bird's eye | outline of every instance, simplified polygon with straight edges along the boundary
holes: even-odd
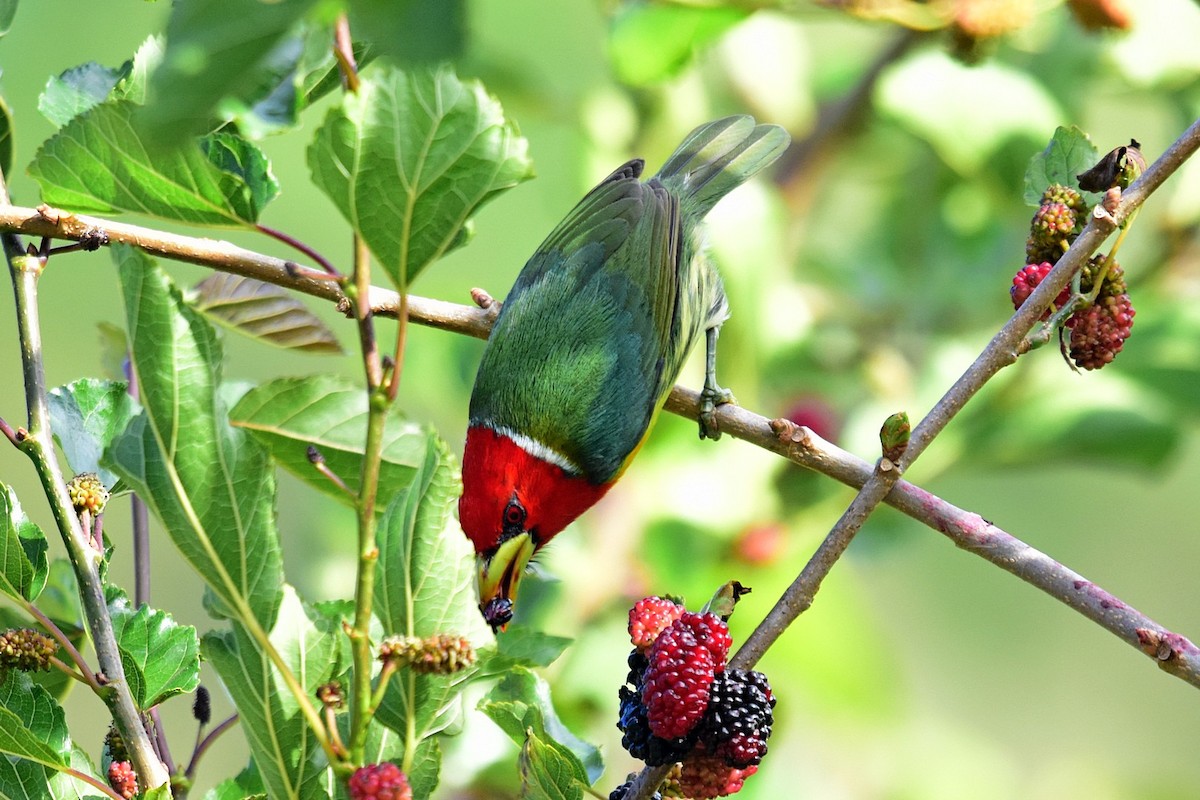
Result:
[[[505,528],[523,528],[526,520],[526,511],[518,501],[514,499],[509,502],[504,511],[503,518]]]

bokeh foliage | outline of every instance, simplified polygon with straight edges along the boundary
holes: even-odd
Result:
[[[691,126],[712,116],[745,110],[787,126],[799,143],[773,183],[761,182],[731,195],[712,215],[712,246],[726,277],[734,313],[722,336],[721,376],[744,404],[769,416],[794,414],[849,449],[870,456],[880,420],[901,407],[919,418],[1010,313],[1007,284],[1020,265],[1029,215],[1021,176],[1057,125],[1077,124],[1104,150],[1136,136],[1153,157],[1200,113],[1200,10],[1186,0],[1142,0],[1129,33],[1083,31],[1061,5],[962,1],[946,7],[996,7],[1015,14],[1000,34],[967,41],[921,3],[885,4],[917,15],[878,19],[818,5],[543,2],[468,3],[459,74],[480,80],[527,137],[539,178],[478,211],[475,240],[422,273],[418,291],[465,302],[467,288],[481,284],[500,297],[531,250],[588,185],[634,154],[655,165]],[[1200,726],[1175,708],[1196,700],[1087,623],[886,510],[873,519],[816,603],[763,663],[782,699],[771,757],[741,796],[956,797],[1044,797],[1085,791],[1098,797],[1177,796],[1200,782],[1200,769],[1186,753]],[[1192,164],[1148,204],[1121,256],[1139,312],[1127,349],[1111,369],[1079,377],[1046,347],[1000,376],[923,458],[911,478],[1025,538],[1187,634],[1200,614],[1188,567],[1200,553],[1193,531],[1199,331],[1196,230],[1200,214],[1200,173]],[[629,600],[646,592],[679,592],[695,605],[730,576],[756,588],[732,623],[738,640],[787,583],[849,496],[845,490],[738,443],[698,444],[692,425],[666,417],[622,484],[547,555],[525,624],[576,638],[561,660],[546,671],[562,720],[605,751],[608,788],[628,769],[613,724],[625,653],[622,616]],[[208,178],[196,196],[207,221],[239,226],[262,219],[345,262],[348,241],[337,205],[306,185],[305,151],[325,110],[303,113],[299,130],[258,141],[285,193],[269,206],[240,179],[260,163],[248,152],[198,151],[182,167]],[[21,171],[53,129],[30,113],[46,78],[89,58],[114,67],[129,59],[169,10],[124,0],[112,3],[111,36],[62,30],[76,60],[34,50],[68,5],[25,3],[0,48],[7,104],[17,112],[15,200],[33,206],[39,194]],[[116,276],[63,261],[46,280],[45,299],[54,385],[97,373],[100,357],[86,324],[121,319]],[[280,517],[286,571],[307,596],[341,596],[352,547],[347,513],[305,487],[285,482]],[[415,331],[400,400],[409,418],[432,425],[457,448],[479,343],[431,331]],[[472,714],[444,758],[477,796],[507,796],[515,785],[516,748],[481,714]],[[230,372],[242,381],[327,371],[359,379],[353,360],[312,362],[230,338]],[[171,579],[155,605],[174,609],[195,602],[200,588]],[[1,477],[31,498],[25,465],[12,452],[0,456]],[[15,382],[0,413],[16,418],[21,399]],[[325,74],[310,58],[318,49],[292,55],[313,77]],[[14,346],[0,352],[2,374],[17,375]],[[828,136],[813,136],[839,109],[847,114]],[[311,625],[289,594],[288,619]],[[265,240],[233,235],[240,244],[270,250]],[[148,17],[143,28],[117,18],[128,12]],[[179,620],[209,627],[200,610]],[[92,298],[68,312],[67,297]],[[11,147],[5,122],[0,157]]]

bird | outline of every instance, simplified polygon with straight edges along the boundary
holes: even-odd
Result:
[[[629,160],[588,192],[554,229],[526,263],[504,301],[484,348],[472,391],[463,457],[459,522],[475,551],[480,612],[494,631],[504,630],[513,617],[518,587],[533,555],[610,490],[642,445],[691,351],[703,339],[706,345],[705,377],[699,418],[701,438],[718,438],[715,407],[734,398],[715,382],[717,334],[730,313],[721,279],[706,251],[702,219],[722,197],[778,159],[791,140],[783,128],[739,115],[710,121],[691,132],[652,178],[643,181],[644,160]]]

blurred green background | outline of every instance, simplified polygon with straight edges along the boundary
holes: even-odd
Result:
[[[720,376],[746,406],[770,417],[791,414],[843,446],[870,459],[880,421],[897,409],[921,417],[1012,313],[1007,286],[1021,265],[1031,209],[1022,204],[1024,167],[1059,125],[1080,125],[1103,151],[1137,137],[1152,160],[1200,113],[1200,6],[1186,0],[1140,0],[1127,33],[1088,33],[1053,2],[849,3],[616,4],[583,0],[468,2],[468,39],[459,74],[481,79],[528,138],[538,175],[482,210],[473,242],[421,276],[414,292],[464,303],[474,285],[501,296],[540,240],[592,183],[635,154],[655,167],[693,125],[722,114],[747,112],[788,127],[796,141],[774,183],[761,181],[735,192],[711,216],[711,244],[725,275],[734,315],[723,331]],[[1060,604],[889,509],[872,518],[806,613],[762,662],[780,699],[770,756],[740,796],[748,798],[1175,798],[1200,796],[1200,695]],[[1200,470],[1200,163],[1191,163],[1150,200],[1120,254],[1138,313],[1132,337],[1115,363],[1100,373],[1072,374],[1052,345],[1023,359],[991,383],[910,472],[909,479],[1005,528],[1175,630],[1200,637],[1200,495],[1194,489]],[[695,606],[731,577],[755,588],[730,623],[739,642],[785,588],[852,494],[739,441],[699,442],[693,424],[666,415],[621,484],[548,551],[527,622],[577,641],[547,673],[564,719],[607,754],[606,792],[635,766],[618,745],[615,691],[625,672],[624,611],[642,593],[678,593]],[[36,110],[46,78],[89,59],[115,67],[164,24],[168,2],[38,0],[21,4],[11,33],[0,42],[0,81],[16,125],[15,204],[37,205],[37,190],[22,169],[53,128]],[[41,283],[49,383],[101,373],[98,323],[123,319],[110,259],[101,253],[55,258]],[[284,475],[278,507],[289,578],[309,600],[348,596],[353,578],[353,515]],[[401,393],[403,407],[460,449],[479,341],[419,328],[411,333]],[[297,235],[339,264],[348,261],[349,232],[330,203],[308,183],[304,152],[323,107],[306,111],[305,128],[263,142],[284,190],[262,222]],[[448,747],[441,798],[515,797],[515,749],[491,722],[474,712]],[[244,381],[329,371],[358,376],[353,330],[334,310],[312,303],[352,354],[342,358],[302,357],[227,335],[227,378]],[[205,631],[200,584],[161,536],[155,536],[153,604]],[[883,14],[992,11],[1001,35],[969,43],[941,29],[920,33],[833,7]],[[25,414],[12,307],[0,305],[0,416],[19,425]],[[0,449],[0,480],[14,486],[31,516],[49,530],[50,517],[26,459]],[[68,702],[75,738],[97,754],[104,727],[102,705],[77,691]],[[246,752],[235,729],[202,769],[201,789],[241,769]],[[128,577],[127,502],[111,507],[104,526],[119,547],[113,574]],[[177,759],[189,753],[195,730],[183,702],[165,710]],[[289,255],[265,239],[234,232],[227,238],[260,251]],[[169,271],[185,286],[204,276],[199,268],[172,263]],[[229,706],[217,690],[217,718]],[[698,363],[684,377],[698,386]]]

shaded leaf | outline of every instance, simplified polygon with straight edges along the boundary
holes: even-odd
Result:
[[[199,682],[199,640],[195,627],[177,624],[168,613],[154,610],[144,605],[135,610],[124,592],[111,585],[106,591],[110,615],[119,648],[136,663],[142,682],[140,692],[134,695],[140,710],[146,710],[175,695],[194,691]]]
[[[480,703],[479,708],[501,727],[518,745],[524,742],[528,731],[532,731],[540,738],[561,746],[576,763],[578,770],[588,785],[598,779],[604,770],[603,760],[598,748],[578,738],[561,722],[552,704],[549,684],[540,676],[525,668],[517,667],[507,674]]]
[[[251,144],[225,133],[174,149],[150,148],[132,124],[136,106],[128,101],[105,102],[73,119],[39,148],[28,171],[40,185],[44,202],[76,211],[98,213],[132,212],[200,225],[243,226],[254,223],[266,202],[278,192],[263,155]]]
[[[120,81],[132,74],[133,62],[128,60],[119,68],[109,68],[94,62],[87,62],[50,78],[38,101],[38,109],[51,123],[60,128],[75,117],[106,100]]]
[[[193,301],[196,308],[214,320],[241,333],[282,348],[321,353],[343,353],[342,349],[332,331],[290,292],[280,287],[253,279],[220,272],[215,272],[196,286]]]
[[[217,115],[222,120],[232,123],[240,134],[255,139],[294,128],[304,100],[299,90],[298,68],[305,49],[305,38],[299,34],[280,40],[256,71],[254,83],[239,95],[225,97],[218,106]],[[322,26],[324,50],[329,51],[328,30]]]
[[[466,12],[463,0],[349,0],[351,28],[355,35],[370,43],[372,51],[402,64],[414,64],[452,61],[461,55],[464,45]]]
[[[47,555],[48,542],[40,528],[26,517],[12,488],[0,483],[0,590],[14,599],[32,601],[38,597],[46,584],[49,570]]]
[[[705,7],[642,2],[623,3],[614,15],[609,35],[609,54],[615,70],[621,80],[634,85],[648,85],[673,77],[691,62],[697,50],[712,42],[749,15],[750,11],[724,6]]]
[[[162,65],[151,77],[151,97],[145,109],[144,122],[147,132],[158,142],[164,142],[169,146],[183,143],[190,136],[208,131],[220,101],[229,96],[244,98],[253,96],[262,82],[261,67],[267,63],[269,69],[278,45],[315,0],[284,0],[243,2],[232,14],[227,0],[181,0],[173,4],[167,25],[165,50]]]
[[[581,800],[588,784],[577,761],[562,747],[530,730],[522,745],[519,761],[519,768],[521,779],[521,800]]]
[[[111,492],[119,491],[117,474],[100,465],[105,450],[125,429],[130,421],[141,409],[128,392],[127,383],[86,378],[52,390],[49,394],[51,421],[54,436],[74,473],[94,472]]]
[[[478,82],[461,82],[448,67],[405,72],[392,68],[379,69],[327,116],[308,151],[308,162],[316,184],[324,191],[363,239],[396,285],[403,288],[428,265],[467,240],[469,218],[483,203],[533,175],[526,142],[506,120],[498,102],[487,94]]]
[[[243,627],[235,624],[232,631],[207,633],[201,646],[205,657],[215,667],[241,715],[241,724],[268,796],[275,798],[328,798],[325,786],[326,764],[319,744],[315,739],[294,695],[268,657]],[[276,624],[270,632],[270,640],[308,698],[314,698],[317,688],[330,677],[342,637],[341,630],[304,606],[290,586],[285,586]]]
[[[1076,126],[1067,127],[1059,126],[1044,150],[1032,157],[1025,174],[1024,202],[1028,205],[1036,207],[1040,205],[1040,199],[1047,186],[1055,183],[1074,188],[1078,187],[1076,176],[1095,165],[1100,157],[1099,152],[1086,133]]]
[[[316,446],[329,467],[354,490],[358,488],[367,421],[367,400],[365,390],[339,375],[317,375],[304,378],[287,378],[270,381],[247,392],[229,413],[234,424],[248,430],[268,449],[279,464],[315,488],[344,503],[351,504],[353,500],[314,469],[306,454],[309,444]],[[425,455],[426,432],[422,427],[403,418],[397,410],[389,413],[385,431],[378,493],[380,497],[390,497],[409,484]]]
[[[283,569],[274,515],[275,483],[268,454],[249,435],[228,425],[224,405],[219,395],[221,351],[213,329],[184,300],[157,265],[143,253],[127,246],[114,246],[113,252],[124,293],[133,365],[141,391],[143,410],[106,453],[112,467],[154,511],[183,555],[225,606],[225,613],[270,629],[279,603]]]

